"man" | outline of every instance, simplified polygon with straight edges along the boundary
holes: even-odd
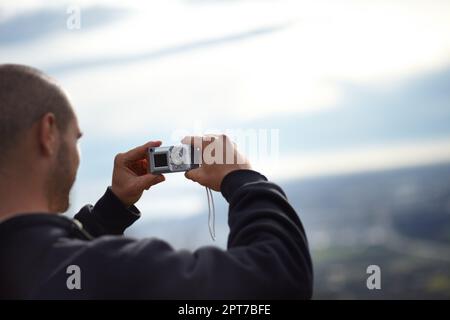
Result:
[[[160,145],[161,141],[152,141],[115,157],[111,186],[94,206],[86,205],[72,220],[58,214],[67,210],[69,203],[69,192],[75,179],[79,161],[77,142],[81,135],[75,114],[66,96],[54,81],[36,69],[19,65],[0,65],[0,298],[37,299],[118,299],[207,299],[310,298],[312,294],[312,266],[306,238],[300,220],[281,189],[250,168],[250,164],[238,152],[228,138],[221,136],[227,150],[233,151],[235,161],[231,164],[205,164],[186,173],[186,177],[221,193],[229,203],[229,221],[230,231],[227,251],[212,247],[203,247],[192,253],[184,250],[175,251],[164,241],[153,239],[137,240],[123,236],[123,231],[140,217],[140,212],[134,205],[142,195],[143,191],[164,180],[163,175],[153,175],[147,172],[146,148]],[[78,285],[70,286],[70,268],[78,268],[80,277]],[[200,142],[204,148],[209,143],[201,137],[185,137],[184,143]]]

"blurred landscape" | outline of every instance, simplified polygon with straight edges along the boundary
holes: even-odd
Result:
[[[306,229],[312,252],[315,271],[315,299],[450,299],[450,163],[435,165],[357,174],[305,179],[282,184],[292,205],[296,208]],[[207,224],[207,210],[199,215],[185,219],[173,219],[142,223],[138,222],[127,233],[132,236],[155,236],[166,240],[176,248],[194,250],[200,246],[213,243],[209,236]],[[227,205],[216,194],[217,214],[217,240],[219,245],[225,249],[228,229],[226,220]],[[381,267],[382,290],[368,290],[366,286],[366,267],[373,264]]]

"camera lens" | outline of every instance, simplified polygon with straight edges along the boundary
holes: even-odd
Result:
[[[180,165],[184,163],[185,163],[185,153],[186,155],[185,148],[182,146],[176,146],[175,148],[174,146],[171,152],[171,163],[175,164],[176,165]]]

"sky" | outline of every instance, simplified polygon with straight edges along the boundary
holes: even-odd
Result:
[[[152,139],[162,139],[164,145],[177,144],[180,133],[209,133],[237,129],[276,129],[279,133],[279,151],[276,159],[254,158],[254,167],[279,183],[305,177],[401,167],[450,161],[450,1],[327,1],[275,0],[253,1],[161,0],[126,3],[122,1],[31,1],[3,0],[0,5],[0,61],[32,65],[50,74],[64,87],[73,102],[84,136],[80,144],[82,162],[72,196],[72,213],[86,203],[96,201],[110,183],[114,155]],[[147,192],[138,204],[148,219],[196,215],[207,206],[203,189],[184,179],[183,174],[172,174],[166,181]],[[80,10],[80,29],[68,29],[67,22],[72,6]],[[175,195],[179,205],[175,211],[171,204]]]

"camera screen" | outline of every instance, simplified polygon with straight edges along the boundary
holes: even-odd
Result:
[[[168,161],[167,154],[165,153],[156,153],[158,154],[154,154],[154,160],[155,162],[154,166],[157,167],[164,167],[168,166]]]

